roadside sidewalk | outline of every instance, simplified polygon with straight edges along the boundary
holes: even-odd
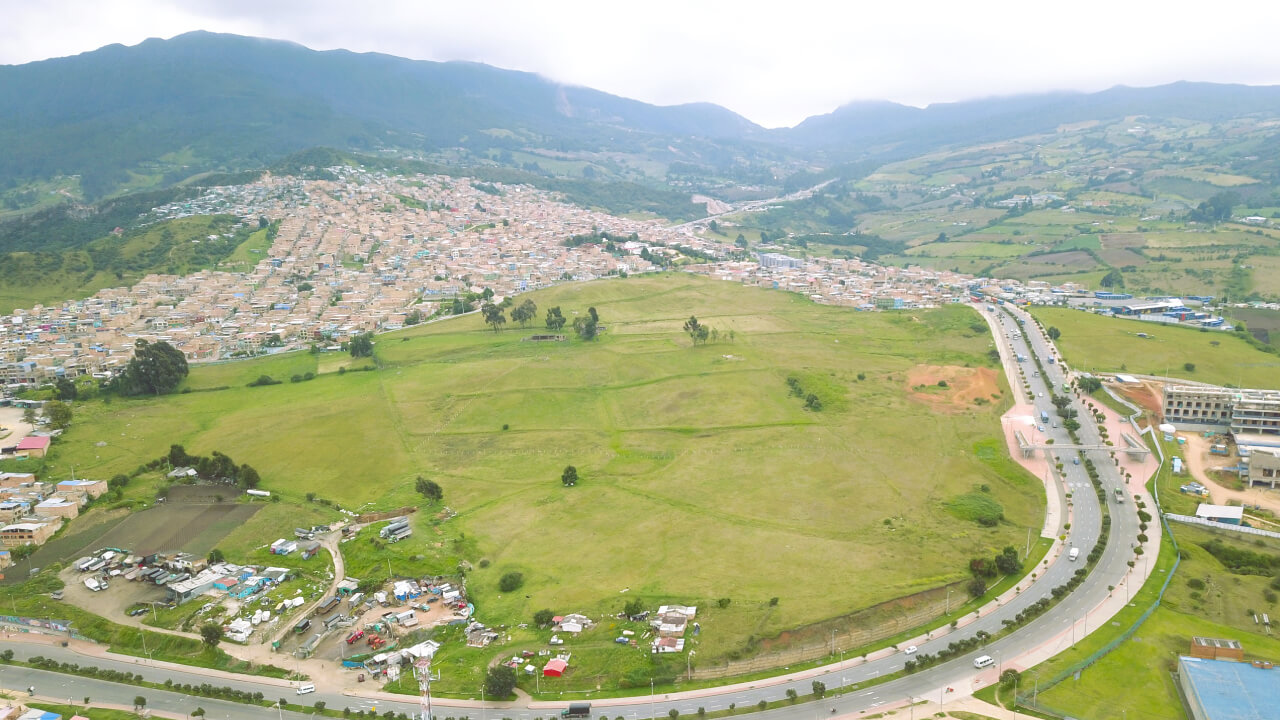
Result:
[[[87,658],[98,658],[155,669],[190,673],[227,681],[254,683],[270,686],[289,688],[293,687],[293,682],[285,679],[235,673],[215,669],[119,654],[110,652],[106,646],[74,639],[67,642],[66,649]],[[15,633],[5,639],[10,641],[54,647],[60,647],[66,639],[61,636],[54,636],[35,633]]]

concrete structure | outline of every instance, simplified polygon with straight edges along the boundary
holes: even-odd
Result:
[[[45,456],[51,443],[51,438],[44,436],[28,436],[19,441],[16,447],[17,452],[21,454],[25,453],[28,457],[41,458]]]
[[[79,503],[64,497],[52,497],[38,503],[35,507],[35,511],[37,515],[49,517],[54,516],[69,519],[77,517],[79,513]]]
[[[1203,386],[1165,385],[1164,389],[1163,408],[1165,421],[1198,429],[1228,430],[1234,434],[1280,434],[1280,390],[1238,389]]]
[[[0,546],[11,548],[30,544],[41,545],[51,537],[60,525],[52,522],[24,522],[8,525],[0,528]]]
[[[1269,663],[1245,663],[1180,656],[1178,664],[1178,684],[1193,720],[1269,720],[1275,717],[1276,708],[1280,707],[1280,673]]]
[[[1243,506],[1233,506],[1215,505],[1202,503],[1197,507],[1196,517],[1213,522],[1235,525],[1241,525],[1243,516]]]
[[[1238,641],[1227,639],[1221,639],[1198,637],[1193,637],[1191,644],[1191,656],[1196,658],[1207,659],[1230,660],[1240,662],[1244,661],[1243,648]]]
[[[64,493],[85,495],[91,499],[95,499],[106,493],[108,488],[106,481],[96,480],[68,480],[59,482],[56,484],[56,491]]]
[[[14,488],[33,483],[36,481],[36,476],[31,473],[20,473],[4,472],[0,474],[0,488]]]
[[[1247,460],[1241,460],[1246,470],[1242,473],[1242,477],[1249,485],[1260,484],[1267,484],[1270,488],[1275,489],[1280,478],[1280,449],[1254,447]]]

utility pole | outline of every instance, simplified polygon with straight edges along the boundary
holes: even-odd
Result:
[[[656,712],[654,708],[654,681],[651,677],[651,720],[656,720]]]

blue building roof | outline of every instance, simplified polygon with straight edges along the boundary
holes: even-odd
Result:
[[[1263,669],[1247,663],[1184,657],[1179,658],[1182,670],[1195,697],[1189,698],[1193,707],[1198,704],[1203,709],[1205,720],[1267,720],[1275,717],[1276,709],[1280,707],[1280,669]]]

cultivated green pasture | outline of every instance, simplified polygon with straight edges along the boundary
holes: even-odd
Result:
[[[939,414],[908,396],[906,372],[918,364],[987,367],[991,336],[970,308],[895,313],[862,313],[814,304],[800,297],[678,274],[568,285],[530,294],[540,312],[559,304],[568,319],[594,305],[609,330],[596,342],[523,343],[540,326],[492,333],[474,315],[378,336],[377,371],[322,374],[308,382],[249,388],[244,384],[264,373],[280,379],[316,366],[315,355],[297,354],[195,369],[186,386],[224,389],[78,406],[76,423],[60,442],[47,470],[110,477],[181,443],[192,453],[223,452],[258,469],[266,487],[285,499],[223,542],[229,550],[249,551],[287,533],[296,524],[275,512],[310,493],[352,509],[422,503],[411,487],[417,474],[439,481],[455,517],[430,506],[414,516],[415,536],[380,550],[363,536],[343,545],[354,572],[385,576],[387,558],[394,573],[452,572],[460,559],[470,561],[469,588],[486,622],[521,622],[545,606],[559,612],[616,613],[628,597],[699,604],[699,657],[715,658],[747,642],[965,577],[968,558],[1020,543],[1042,520],[1041,484],[1004,459],[997,418],[1009,395],[1002,376],[993,402]],[[983,487],[1004,510],[1005,521],[990,530],[954,517],[943,503]],[[680,326],[692,314],[721,333],[721,341],[694,348]],[[793,373],[825,406],[821,412],[807,411],[785,382]],[[513,569],[527,578],[519,593],[500,594],[497,579]],[[572,463],[582,478],[577,488],[561,487],[560,472]],[[731,611],[714,607],[718,598],[731,598]]]
[[[1044,326],[1057,326],[1062,334],[1057,344],[1069,366],[1084,370],[1134,373],[1178,377],[1221,385],[1230,384],[1243,387],[1275,388],[1280,374],[1280,357],[1259,351],[1231,333],[1165,325],[1142,321],[1108,317],[1073,309],[1037,307],[1030,310]],[[1195,371],[1186,371],[1185,363],[1195,364]],[[1141,332],[1152,336],[1144,339],[1137,336]]]

